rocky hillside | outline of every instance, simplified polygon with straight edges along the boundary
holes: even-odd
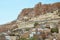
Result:
[[[15,19],[13,22],[12,20],[12,22],[1,25],[0,26],[0,34],[2,32],[6,32],[10,30],[14,29],[18,27]]]
[[[60,18],[58,15],[58,12],[60,12],[60,2],[54,3],[53,4],[42,4],[40,1],[38,4],[35,5],[33,8],[26,8],[22,10],[22,12],[18,15],[17,20],[12,21],[13,22],[7,23],[7,24],[0,25],[0,34],[1,32],[5,32],[9,30],[11,30],[17,28],[17,27],[20,27],[20,28],[33,27],[34,26],[33,24],[34,24],[34,22],[30,22],[30,21],[43,21],[47,19],[54,19],[54,18]],[[60,13],[59,14],[60,14]]]
[[[48,4],[44,4],[40,3],[36,4],[33,8],[27,8],[23,9],[21,13],[19,15],[17,19],[18,26],[19,28],[23,28],[34,27],[34,24],[37,20],[39,24],[40,23],[43,23],[48,21],[56,23],[57,22],[58,22],[60,18],[59,14],[60,16],[60,2],[56,2],[58,3]],[[53,21],[53,20],[54,20],[55,21]]]
[[[32,17],[36,17],[36,16],[48,13],[52,12],[51,13],[56,10],[59,9],[60,9],[60,2],[55,3],[51,4],[43,4],[40,2],[33,7],[35,8],[27,8],[23,9],[19,16],[18,15],[18,19],[20,19],[24,17],[25,16]]]

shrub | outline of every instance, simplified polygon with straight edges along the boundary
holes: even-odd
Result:
[[[25,38],[21,38],[20,40],[27,40]]]
[[[51,31],[53,34],[54,32],[58,33],[58,28],[52,28]]]
[[[31,28],[26,28],[26,31],[29,31],[30,29]]]
[[[35,22],[34,27],[34,28],[40,23]]]
[[[37,39],[33,37],[28,40],[35,40]]]

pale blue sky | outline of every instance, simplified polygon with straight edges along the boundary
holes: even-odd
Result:
[[[60,2],[60,0],[0,0],[0,24],[4,24],[11,21],[16,19],[21,10],[25,8],[28,8],[35,7],[33,6],[39,2],[42,2],[44,4],[45,3],[49,3]]]

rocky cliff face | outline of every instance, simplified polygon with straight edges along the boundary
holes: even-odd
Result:
[[[48,4],[44,4],[40,3],[36,4],[33,8],[27,8],[23,9],[21,13],[20,14],[17,19],[19,29],[20,28],[24,28],[33,27],[35,22],[38,21],[40,24],[42,20],[42,22],[43,22],[47,20],[49,21],[50,19],[53,23],[52,19],[53,20],[58,19],[56,21],[58,21],[58,20],[60,17],[60,16],[57,15],[58,11],[59,9],[60,11],[60,2],[56,2],[58,3]],[[55,24],[55,20],[54,22]]]
[[[36,4],[34,8],[27,8],[23,9],[19,16],[18,17],[19,20],[22,16],[23,19],[24,16],[33,17],[34,16],[35,17],[39,15],[46,14],[48,12],[53,12],[55,10],[60,9],[60,2],[56,2],[58,3],[48,4],[44,4],[40,3]]]
[[[0,34],[1,32],[4,32],[9,30],[11,30],[18,27],[18,26],[22,26],[23,28],[25,25],[26,27],[28,26],[29,28],[31,24],[31,28],[33,26],[34,22],[29,22],[29,23],[28,22],[23,22],[22,20],[24,20],[23,17],[25,17],[27,20],[28,21],[27,16],[29,19],[31,19],[31,20],[36,20],[36,18],[35,17],[37,17],[37,20],[41,20],[44,19],[45,20],[45,16],[46,18],[51,17],[52,18],[51,16],[53,16],[53,18],[57,15],[53,16],[53,14],[46,14],[46,13],[53,13],[53,11],[60,9],[60,2],[54,3],[53,4],[42,4],[42,3],[39,3],[34,6],[34,8],[26,8],[22,10],[22,12],[18,15],[17,20],[15,20],[11,22],[3,25],[0,25]],[[26,25],[27,23],[28,25]],[[18,22],[18,25],[17,25]],[[46,16],[46,15],[48,15]],[[42,17],[42,16],[44,16]],[[39,18],[39,17],[41,17]],[[38,16],[38,17],[37,17]],[[32,19],[31,18],[32,18]],[[20,24],[21,24],[21,25]]]
[[[30,12],[34,9],[32,8],[26,8],[22,10],[21,14],[19,14],[17,19],[19,19],[19,20],[24,16],[32,16],[28,14],[30,14]]]

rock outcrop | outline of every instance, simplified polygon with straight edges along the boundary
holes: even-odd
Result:
[[[48,12],[53,12],[55,10],[60,9],[60,2],[55,3],[51,4],[42,4],[41,2],[37,4],[36,4],[34,8],[26,8],[22,10],[22,11],[18,17],[19,20],[22,16],[23,19],[24,16],[28,16],[33,17],[34,16],[35,17],[39,15],[46,14]]]

